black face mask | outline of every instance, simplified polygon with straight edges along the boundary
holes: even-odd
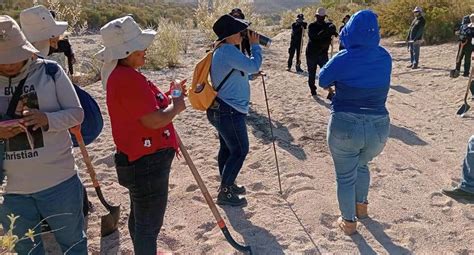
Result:
[[[317,23],[318,22],[324,22],[325,18],[325,16],[316,16]]]

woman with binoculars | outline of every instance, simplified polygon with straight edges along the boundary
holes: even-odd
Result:
[[[249,150],[249,142],[246,124],[245,120],[249,110],[250,91],[249,74],[258,73],[262,63],[262,52],[259,42],[260,37],[257,33],[247,30],[249,23],[241,19],[237,19],[230,15],[223,15],[213,24],[213,29],[218,38],[216,42],[216,49],[214,50],[210,74],[213,86],[218,89],[218,94],[214,103],[207,111],[208,120],[217,129],[220,145],[218,156],[218,165],[221,178],[221,183],[217,200],[217,204],[222,205],[241,206],[247,203],[246,199],[238,196],[245,194],[245,187],[236,185],[235,181],[238,175]],[[248,36],[251,47],[251,56],[247,57],[234,46],[242,42],[242,31],[247,31]]]

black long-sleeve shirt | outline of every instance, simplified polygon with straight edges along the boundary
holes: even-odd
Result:
[[[316,21],[308,25],[308,33],[309,39],[306,50],[306,55],[311,56],[315,56],[325,54],[327,54],[329,49],[330,43],[331,45],[332,36],[338,36],[337,30],[334,24],[330,22],[320,22]]]
[[[303,29],[307,29],[307,23],[305,22],[301,22],[297,21],[292,24],[292,28],[291,41],[294,42],[298,43],[301,42],[302,35],[303,31]]]

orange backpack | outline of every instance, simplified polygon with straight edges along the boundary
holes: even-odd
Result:
[[[212,60],[214,50],[210,50],[203,59],[201,59],[195,67],[191,86],[188,91],[188,98],[193,108],[197,110],[206,111],[212,104],[217,96],[217,92],[229,77],[234,70],[234,68],[217,87],[218,88],[214,89],[211,82],[209,78]]]

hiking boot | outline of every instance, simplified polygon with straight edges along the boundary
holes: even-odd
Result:
[[[457,199],[465,199],[470,201],[474,201],[474,193],[471,193],[463,190],[459,187],[455,187],[457,188],[446,189],[442,189],[442,194],[443,194],[452,198]]]
[[[352,235],[356,233],[357,229],[356,230],[357,224],[357,222],[353,221],[349,221],[342,218],[342,216],[338,218],[337,223],[338,227],[342,230],[343,230],[344,234],[348,235]]]
[[[418,65],[416,64],[415,64],[410,68],[414,69],[418,69]]]
[[[466,73],[465,71],[462,76],[465,77],[469,77],[469,72]]]
[[[230,186],[223,186],[220,190],[220,191],[217,198],[217,204],[220,205],[239,206],[241,206],[247,204],[247,202],[245,198],[239,198],[237,194],[236,194],[231,190]]]
[[[244,186],[238,186],[238,185],[234,183],[234,184],[230,186],[230,190],[235,194],[238,195],[242,195],[246,193],[246,190]]]
[[[296,72],[300,73],[304,72],[303,68],[302,70],[301,67],[297,66],[296,68]]]
[[[368,218],[368,203],[356,203],[356,214],[358,219],[363,219]]]

